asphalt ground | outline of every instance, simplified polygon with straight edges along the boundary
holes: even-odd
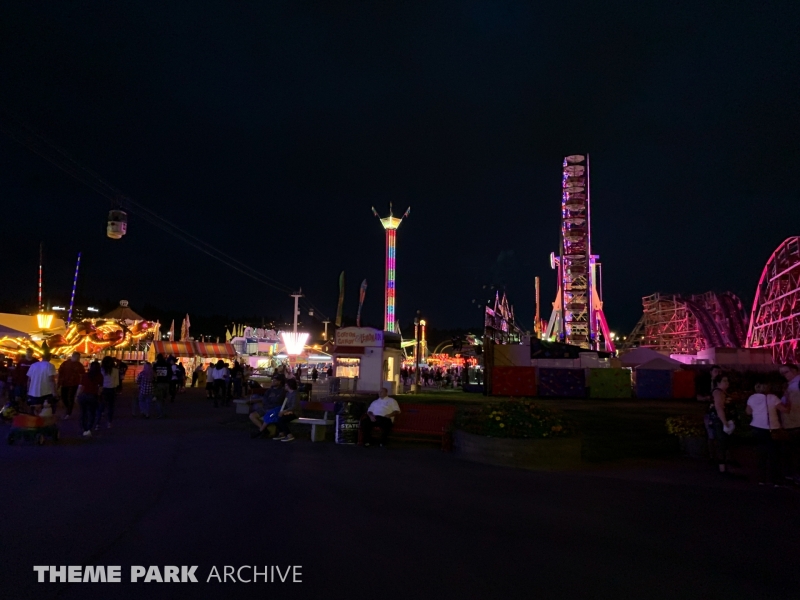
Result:
[[[89,441],[80,437],[76,420],[62,421],[60,443],[0,445],[0,499],[4,508],[0,539],[0,598],[112,598],[332,598],[336,599],[451,598],[796,598],[800,581],[800,493],[719,478],[708,465],[685,460],[608,462],[569,472],[549,473],[474,464],[425,444],[404,444],[368,449],[300,439],[290,444],[249,438],[250,425],[230,408],[214,408],[195,391],[180,395],[168,419],[147,420],[130,417],[130,395],[120,396],[114,429],[103,429]],[[121,565],[122,583],[38,583],[33,565]],[[213,566],[222,574],[225,566],[301,566],[301,583],[206,581]],[[197,583],[129,583],[131,566],[197,565]]]

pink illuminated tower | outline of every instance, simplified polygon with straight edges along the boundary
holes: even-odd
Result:
[[[397,332],[396,321],[396,280],[395,276],[396,270],[396,231],[399,227],[403,219],[407,217],[410,213],[410,206],[405,212],[402,217],[398,218],[394,217],[392,211],[392,205],[390,202],[390,207],[389,216],[381,219],[374,207],[372,207],[373,214],[379,218],[386,232],[386,261],[384,327],[384,331]]]

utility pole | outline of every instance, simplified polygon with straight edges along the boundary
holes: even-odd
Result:
[[[294,309],[293,330],[294,334],[297,334],[298,323],[299,309],[299,299],[303,296],[301,288],[297,293],[291,295],[294,299]]]
[[[328,326],[330,323],[330,321],[326,320],[324,322],[323,320],[324,328],[323,338],[326,342],[328,339],[328,333],[327,335]]]
[[[541,334],[540,303],[540,277],[536,275],[535,280],[535,309],[534,330],[534,334],[536,338],[541,339]]]

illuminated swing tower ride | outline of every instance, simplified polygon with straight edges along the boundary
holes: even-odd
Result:
[[[396,266],[396,232],[404,218],[408,217],[410,213],[410,206],[405,212],[402,217],[398,218],[393,216],[392,209],[392,205],[390,202],[389,213],[389,217],[381,218],[373,206],[372,208],[373,214],[378,217],[386,232],[386,264],[385,289],[384,330],[390,332],[397,332],[396,317],[396,306],[395,302],[396,298],[395,274]]]

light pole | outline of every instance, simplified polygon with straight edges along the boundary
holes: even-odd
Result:
[[[414,355],[415,363],[415,379],[414,392],[419,394],[420,368],[419,360],[420,346],[420,337],[419,333],[420,319],[420,311],[418,310],[414,319],[415,329],[415,351]]]

